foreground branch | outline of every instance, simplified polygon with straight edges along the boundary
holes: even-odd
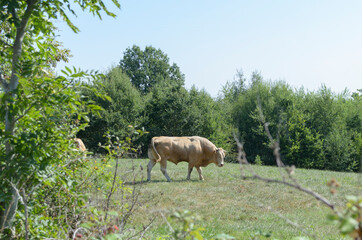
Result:
[[[293,182],[289,182],[284,179],[282,180],[267,178],[261,176],[256,173],[251,166],[246,157],[246,154],[243,148],[243,146],[239,141],[238,139],[235,139],[237,143],[239,155],[238,156],[238,160],[241,165],[241,169],[244,166],[248,168],[248,169],[252,174],[252,176],[245,176],[244,172],[243,174],[243,178],[246,179],[256,179],[261,180],[268,183],[276,183],[283,184],[287,186],[291,187],[306,193],[312,196],[319,201],[330,208],[336,213],[335,207],[332,203],[322,196],[315,192],[302,186],[296,182],[296,180],[291,176],[293,173],[285,167],[278,167],[281,168],[285,168],[287,172],[288,176],[290,176],[290,178],[294,180]]]

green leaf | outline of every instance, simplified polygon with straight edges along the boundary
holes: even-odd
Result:
[[[81,224],[80,225],[80,226],[86,229],[90,229],[97,224],[90,222],[86,222]]]
[[[119,213],[115,211],[109,211],[108,214],[112,216],[117,216],[115,217],[119,216]]]
[[[333,214],[328,214],[327,217],[327,219],[331,221],[335,221],[339,220],[339,217],[337,215]]]
[[[121,239],[121,236],[122,235],[113,233],[108,235],[104,238],[107,240],[114,240]]]
[[[72,71],[69,67],[65,66],[65,69],[69,72],[67,73],[72,74]]]
[[[342,234],[347,234],[352,232],[357,229],[358,229],[358,221],[352,218],[347,218],[343,220],[340,227],[340,230]]]
[[[88,116],[84,116],[83,119],[87,122],[88,122],[89,124],[90,120]]]
[[[69,75],[66,71],[62,70],[61,71],[64,75],[69,76]]]
[[[190,235],[195,237],[195,238],[199,240],[203,240],[204,239],[200,233],[200,232],[196,230],[197,231],[192,231],[191,230]]]

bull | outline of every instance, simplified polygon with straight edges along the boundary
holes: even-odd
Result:
[[[78,149],[82,152],[86,152],[87,149],[86,148],[83,142],[80,138],[74,138],[74,142],[77,148]]]
[[[225,151],[221,148],[217,148],[212,142],[205,138],[197,136],[187,137],[166,137],[162,136],[160,137],[153,137],[148,149],[148,156],[150,160],[147,167],[147,180],[151,181],[151,170],[157,162],[160,162],[160,167],[161,171],[168,181],[172,181],[171,180],[166,171],[167,161],[173,162],[176,166],[179,162],[188,162],[188,169],[187,180],[190,180],[191,173],[194,167],[197,169],[200,180],[204,180],[201,167],[205,167],[211,163],[213,163],[220,167],[224,166]]]

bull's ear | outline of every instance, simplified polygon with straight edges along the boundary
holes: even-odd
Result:
[[[224,152],[225,155],[227,152],[227,151],[222,148],[219,148],[220,151]]]

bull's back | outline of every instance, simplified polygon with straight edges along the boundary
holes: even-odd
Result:
[[[176,163],[184,161],[189,162],[191,157],[192,159],[197,155],[202,153],[202,151],[199,139],[194,137],[157,137],[154,141],[155,147],[161,156],[172,162]]]

